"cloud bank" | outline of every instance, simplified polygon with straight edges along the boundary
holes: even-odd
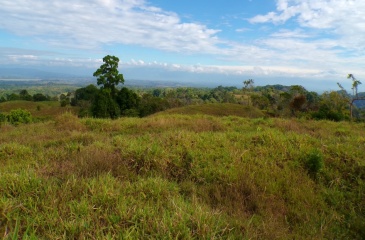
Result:
[[[237,34],[241,34],[243,40],[224,39],[218,36],[225,29],[216,29],[201,23],[184,22],[178,14],[156,7],[144,0],[31,0],[4,0],[0,8],[0,29],[24,37],[29,37],[55,50],[53,51],[42,51],[4,47],[0,49],[0,63],[47,64],[64,66],[68,64],[73,66],[94,67],[100,64],[101,58],[87,58],[64,53],[64,51],[80,50],[100,55],[110,45],[136,46],[191,57],[204,54],[211,57],[218,64],[181,64],[173,60],[165,64],[160,60],[148,62],[144,60],[124,60],[125,67],[157,67],[171,71],[203,72],[239,75],[247,74],[308,77],[315,78],[344,78],[348,72],[359,73],[364,70],[365,30],[365,1],[359,0],[276,0],[276,10],[266,14],[253,16],[247,20],[252,26],[248,32],[246,25],[242,23],[242,27],[236,29]],[[246,40],[246,36],[252,35],[254,26],[264,34],[251,40]]]

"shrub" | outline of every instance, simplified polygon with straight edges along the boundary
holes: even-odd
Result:
[[[36,102],[42,101],[46,101],[50,100],[50,97],[42,94],[40,93],[36,93],[38,94],[34,94],[33,97],[33,101]]]
[[[316,150],[312,150],[306,157],[305,166],[309,174],[315,176],[322,170],[324,166],[323,157],[322,153],[320,151]]]
[[[62,101],[61,99],[60,105],[61,107],[65,107],[70,104],[70,103],[69,99],[63,99]]]
[[[1,113],[0,114],[0,123],[3,122],[7,121],[6,120],[6,115]]]
[[[7,117],[8,122],[15,125],[22,123],[28,123],[32,122],[32,117],[30,112],[26,110],[20,109],[14,109],[16,110],[11,110],[8,116]]]

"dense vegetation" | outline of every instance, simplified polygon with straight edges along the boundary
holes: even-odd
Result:
[[[66,238],[120,238],[135,239],[148,238],[163,239],[178,238],[285,239],[363,239],[365,226],[365,154],[364,123],[258,118],[245,118],[234,116],[236,110],[231,110],[231,116],[215,117],[211,105],[201,105],[201,112],[210,112],[210,115],[187,115],[187,109],[184,115],[169,113],[143,118],[123,118],[115,120],[107,120],[87,118],[80,119],[69,113],[59,115],[55,120],[14,126],[6,124],[1,126],[0,145],[1,176],[0,181],[0,231],[3,236],[14,239],[24,237],[53,239]],[[225,109],[236,105],[224,105]]]

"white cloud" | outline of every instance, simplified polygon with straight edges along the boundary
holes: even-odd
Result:
[[[191,65],[174,64],[160,63],[155,61],[153,62],[143,62],[145,61],[131,59],[131,60],[127,62],[123,62],[120,66],[121,70],[128,68],[138,68],[142,67],[147,68],[163,69],[164,71],[185,72],[195,73],[216,74],[220,74],[241,76],[254,75],[258,77],[261,76],[275,76],[298,77],[309,77],[314,75],[318,76],[323,75],[322,71],[314,68],[314,69],[294,67],[270,66],[266,66],[250,65],[240,66],[206,65],[199,65],[201,64]],[[331,74],[334,75],[335,73]]]
[[[185,22],[176,14],[153,6],[145,0],[27,0],[3,0],[0,9],[0,28],[21,36],[30,36],[49,46],[60,46],[66,49],[71,48],[99,51],[107,44],[139,46],[184,54],[189,57],[194,54],[209,55],[221,63],[225,61],[240,66],[196,65],[182,65],[173,60],[168,63],[161,63],[159,58],[156,62],[141,59],[122,63],[124,67],[157,67],[172,71],[203,72],[243,75],[241,74],[304,76],[338,77],[349,72],[355,73],[364,70],[365,30],[365,0],[277,0],[276,11],[250,18],[250,23],[273,23],[282,28],[258,39],[250,40],[256,33],[253,27],[236,28],[242,42],[224,40],[218,37],[219,29],[212,29],[202,24]],[[26,63],[43,63],[64,66],[68,65],[95,68],[100,66],[101,59],[85,59],[79,56],[60,55],[54,52],[41,52],[10,49],[5,50],[0,48],[0,63],[11,60]],[[321,36],[324,32],[326,37]],[[290,22],[290,26],[285,24]]]
[[[361,0],[277,0],[277,12],[271,12],[265,15],[259,15],[250,19],[250,23],[264,23],[271,22],[277,24],[282,24],[292,19],[298,22],[301,27],[323,30],[327,30],[327,33],[332,34],[339,39],[338,44],[343,47],[350,48],[362,49],[365,44],[365,40],[363,36],[365,35],[365,1]]]
[[[303,30],[299,29],[294,30],[284,29],[280,29],[279,31],[272,34],[271,35],[272,37],[285,38],[307,38],[311,36],[309,34],[304,32]]]
[[[7,57],[9,61],[14,62],[18,62],[24,60],[38,60],[38,57],[34,55],[6,55],[6,57]]]
[[[22,0],[4,0],[0,9],[0,27],[22,36],[32,36],[49,44],[63,46],[73,45],[78,48],[82,47],[90,49],[99,47],[103,44],[108,43],[133,44],[176,52],[185,52],[210,51],[216,49],[215,45],[219,42],[215,35],[218,31],[196,23],[183,23],[177,15],[149,5],[143,0],[92,0],[88,1],[80,0],[51,0],[47,1],[41,0],[26,1]]]

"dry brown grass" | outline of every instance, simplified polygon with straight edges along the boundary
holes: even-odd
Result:
[[[210,103],[212,104],[191,105],[183,107],[170,109],[160,113],[157,113],[157,115],[176,114],[192,115],[196,114],[200,114],[216,116],[222,117],[223,116],[234,116],[254,118],[260,118],[266,116],[260,110],[251,106],[247,106],[238,104],[224,103]]]
[[[151,117],[147,120],[140,124],[139,130],[157,129],[160,131],[164,131],[172,129],[182,129],[191,131],[195,132],[220,131],[224,131],[225,128],[223,124],[215,119],[205,116],[193,118],[187,116],[185,117],[174,116],[172,117],[154,116],[156,117]],[[191,124],[192,120],[195,123]]]
[[[6,102],[0,103],[0,112],[4,112],[7,113],[14,109],[24,109],[30,112],[33,117],[41,119],[53,119],[57,116],[61,115],[64,113],[70,112],[74,114],[78,114],[79,108],[77,107],[70,107],[72,106],[62,107],[60,106],[60,102],[52,102],[48,101],[44,102],[19,101],[18,101],[10,101]]]

